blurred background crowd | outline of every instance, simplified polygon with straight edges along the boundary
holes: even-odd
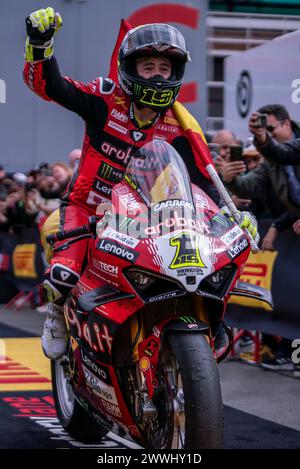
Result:
[[[75,149],[70,152],[66,161],[60,161],[50,164],[46,163],[42,163],[28,172],[18,172],[12,173],[6,172],[5,167],[0,166],[0,231],[11,233],[30,226],[41,226],[45,220],[53,211],[59,207],[61,199],[68,185],[75,170],[81,155],[81,149]]]

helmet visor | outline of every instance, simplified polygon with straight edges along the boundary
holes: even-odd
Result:
[[[142,25],[129,31],[125,37],[121,47],[123,55],[125,57],[129,55],[143,53],[155,53],[178,56],[187,61],[188,59],[188,53],[186,49],[185,39],[177,29],[170,25],[157,23],[157,24]]]

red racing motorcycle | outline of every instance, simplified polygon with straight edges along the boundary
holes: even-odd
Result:
[[[144,448],[158,449],[181,448],[200,449],[222,447],[222,401],[217,363],[228,354],[232,340],[229,329],[223,320],[229,296],[233,294],[249,296],[271,303],[270,294],[262,289],[238,281],[250,251],[249,237],[232,219],[222,214],[220,210],[204,192],[190,182],[187,170],[181,158],[174,148],[164,141],[156,139],[142,147],[131,159],[122,181],[113,187],[111,203],[99,207],[99,217],[91,217],[89,224],[72,231],[59,233],[48,237],[50,241],[66,239],[66,246],[85,236],[91,237],[86,269],[65,303],[65,315],[69,331],[69,351],[61,360],[51,361],[54,398],[58,417],[63,427],[74,437],[85,442],[95,442],[111,431],[136,442]],[[219,328],[223,326],[229,338],[227,350],[218,358],[214,350],[214,339]]]

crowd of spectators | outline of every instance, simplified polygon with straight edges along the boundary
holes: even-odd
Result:
[[[268,228],[261,240],[261,250],[266,251],[276,251],[276,239],[279,233],[287,229],[292,230],[296,235],[300,235],[300,165],[281,165],[274,157],[271,161],[264,158],[264,145],[259,145],[249,131],[249,137],[244,144],[237,139],[232,131],[224,129],[217,132],[209,139],[209,143],[218,173],[223,181],[238,209],[251,211],[259,219],[268,220]],[[265,128],[269,139],[281,144],[300,138],[300,125],[291,119],[285,107],[279,104],[271,104],[260,107],[254,115],[258,116],[265,115]],[[293,370],[295,367],[291,359],[292,349],[290,340],[263,334],[260,356],[262,366],[268,369],[279,370]],[[253,353],[242,354],[246,361],[254,361]],[[245,344],[249,342],[246,337]],[[249,128],[253,130],[250,123]],[[240,152],[236,151],[240,147]]]
[[[75,149],[69,155],[69,163],[61,162],[56,162],[52,164],[44,163],[26,173],[21,172],[7,173],[4,167],[0,166],[0,232],[12,232],[30,226],[38,226],[59,206],[61,198],[71,178],[81,154],[81,150]]]

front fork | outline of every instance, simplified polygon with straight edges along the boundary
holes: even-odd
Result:
[[[203,299],[196,300],[196,317],[185,315],[174,317],[170,317],[164,320],[160,323],[152,328],[152,334],[146,336],[146,333],[142,317],[134,316],[131,320],[131,338],[133,346],[132,354],[134,363],[137,363],[148,392],[148,398],[152,399],[155,391],[159,384],[159,357],[161,350],[163,333],[172,330],[177,330],[192,333],[198,333],[205,334],[209,343],[212,344],[208,319],[207,314],[203,306]]]

